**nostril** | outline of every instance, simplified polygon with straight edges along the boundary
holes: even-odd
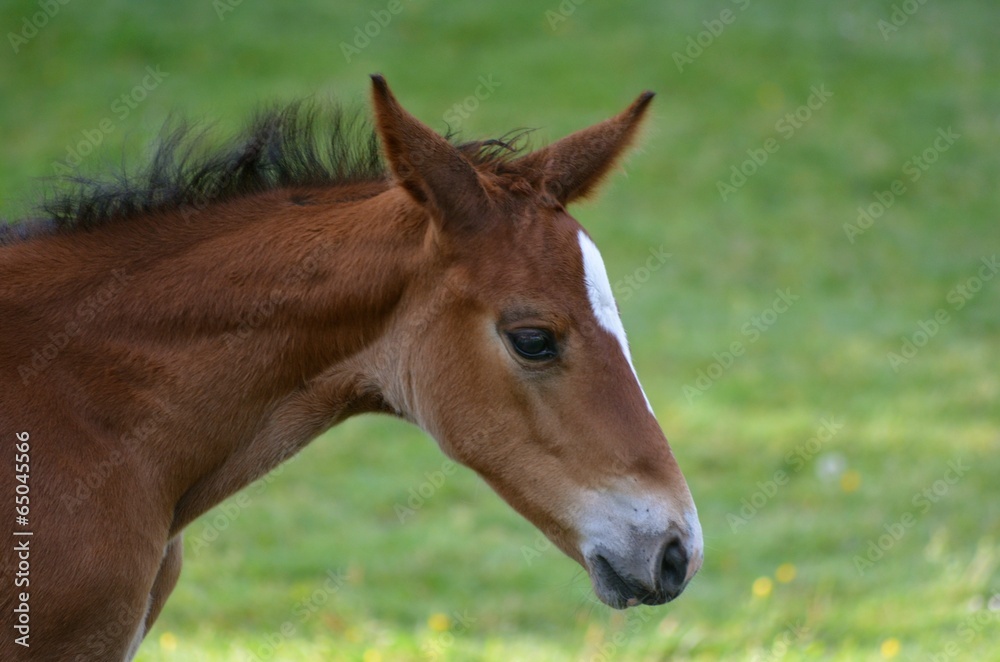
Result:
[[[668,594],[672,594],[682,587],[687,576],[688,555],[680,539],[675,537],[665,546],[660,566],[660,577],[661,589]]]

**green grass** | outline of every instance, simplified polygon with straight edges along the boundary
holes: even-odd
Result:
[[[948,293],[976,274],[981,258],[1000,253],[1000,43],[995,36],[1000,7],[988,0],[926,3],[886,40],[877,28],[894,3],[732,3],[583,3],[553,29],[546,15],[560,4],[410,2],[348,63],[339,46],[389,3],[240,3],[220,20],[211,2],[135,3],[67,3],[17,54],[0,48],[0,208],[9,218],[23,214],[57,159],[108,116],[115,127],[82,167],[93,172],[137,153],[172,110],[233,126],[259,102],[317,94],[364,102],[370,72],[383,71],[401,100],[424,120],[443,131],[445,112],[474,92],[481,75],[501,83],[459,127],[465,135],[491,135],[535,125],[539,141],[554,138],[615,113],[646,87],[660,92],[645,140],[597,201],[573,210],[602,246],[613,282],[635,272],[660,245],[673,256],[621,305],[640,375],[699,504],[706,540],[706,566],[678,601],[662,608],[613,612],[595,602],[585,576],[464,468],[456,472],[402,523],[395,510],[445,461],[431,440],[404,424],[377,418],[356,419],[326,434],[264,484],[248,489],[249,502],[234,518],[217,509],[189,527],[183,578],[138,660],[243,660],[280,640],[268,660],[713,660],[717,659],[922,660],[955,646],[949,660],[1000,660],[1000,613],[983,606],[1000,588],[1000,362],[1000,279],[989,280],[957,310]],[[848,242],[843,226],[900,178],[908,188],[865,233]],[[941,307],[951,319],[897,372],[886,358]],[[701,55],[679,72],[672,57],[728,6],[736,17]],[[716,184],[771,137],[780,147],[735,193],[722,200]],[[853,560],[908,511],[915,523],[862,575]],[[741,329],[786,287],[800,298],[754,341]],[[704,393],[689,399],[683,390],[736,340],[745,350]],[[822,84],[834,94],[788,139],[775,126]],[[914,182],[902,170],[948,126],[961,136]],[[158,64],[169,75],[122,119],[111,106]],[[729,518],[781,469],[789,479],[735,532]],[[971,468],[924,512],[913,500],[960,459]],[[798,465],[784,459],[814,435],[826,416],[844,426]],[[17,31],[36,4],[0,8],[3,32]],[[795,577],[755,596],[751,586],[792,563]],[[215,522],[225,526],[209,545],[198,544]]]

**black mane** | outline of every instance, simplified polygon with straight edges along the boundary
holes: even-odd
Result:
[[[244,130],[222,143],[213,144],[209,130],[183,121],[168,121],[161,132],[150,162],[137,172],[124,171],[102,179],[75,175],[57,179],[56,191],[44,201],[35,217],[9,226],[0,222],[0,245],[72,228],[91,228],[113,219],[128,219],[154,212],[187,209],[198,210],[212,203],[286,187],[303,187],[387,181],[389,177],[377,136],[364,113],[344,110],[343,106],[311,102],[299,102],[258,112]],[[503,139],[457,145],[474,163],[498,168],[521,150],[514,146],[526,132],[518,132]]]

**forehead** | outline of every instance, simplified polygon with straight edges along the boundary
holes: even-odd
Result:
[[[579,305],[587,302],[584,261],[579,237],[583,227],[564,210],[539,209],[529,217],[506,222],[481,249],[486,257],[486,273],[481,274],[483,285],[500,299],[514,298],[531,300],[540,305],[547,303],[561,309],[567,304]]]

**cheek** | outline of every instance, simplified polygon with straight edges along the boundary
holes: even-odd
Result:
[[[524,415],[518,409],[518,402],[511,378],[506,350],[491,324],[474,321],[461,326],[437,324],[426,339],[415,348],[416,355],[410,362],[410,376],[415,398],[420,404],[420,425],[438,439],[445,451],[455,455],[464,462],[470,457],[466,447],[474,448],[503,431],[510,419]]]

